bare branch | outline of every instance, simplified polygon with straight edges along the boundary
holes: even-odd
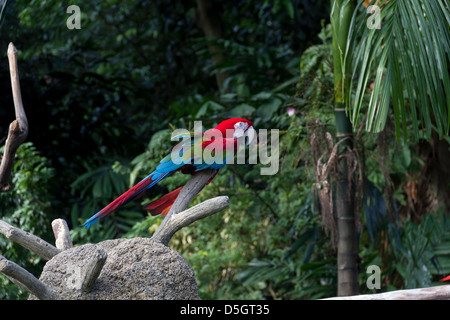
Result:
[[[192,200],[205,186],[217,173],[217,170],[207,169],[193,174],[192,177],[186,184],[181,191],[170,210],[167,216],[178,213],[186,209],[186,208]]]
[[[370,294],[350,296],[328,298],[322,300],[450,300],[450,285],[444,285],[438,286],[425,288],[404,290],[399,290],[388,292],[376,294]]]
[[[73,244],[70,235],[68,226],[66,221],[62,219],[56,219],[52,221],[52,229],[55,236],[55,242],[56,248],[61,250],[65,250],[69,249],[73,247]]]
[[[4,192],[10,189],[9,181],[14,163],[15,152],[20,145],[26,138],[28,134],[28,124],[22,101],[18,71],[17,56],[17,50],[11,42],[8,48],[8,55],[12,88],[16,119],[10,125],[8,135],[5,146],[4,152],[0,166],[0,192]]]
[[[34,235],[12,226],[5,222],[0,219],[0,232],[12,241],[17,243],[35,253],[44,259],[49,260],[57,254],[61,252],[59,249],[50,244],[44,240]]]
[[[13,96],[15,111],[16,119],[18,120],[20,128],[26,132],[28,132],[28,124],[26,115],[24,109],[22,99],[20,86],[18,66],[17,57],[17,50],[12,42],[8,47],[7,56],[8,54],[11,81]]]
[[[164,238],[166,242],[161,242],[161,233],[168,234],[166,229],[163,233],[163,231],[166,227],[166,225],[173,215],[183,211],[189,204],[196,195],[203,189],[210,179],[211,179],[217,174],[217,170],[208,169],[193,173],[192,177],[181,190],[180,193],[171,208],[169,212],[151,239],[164,243],[168,243],[170,239]],[[170,238],[174,233],[176,232],[172,232]]]
[[[167,220],[167,222],[163,228],[158,229],[159,232],[154,235],[152,239],[160,242],[167,245],[170,240],[175,233],[182,228],[196,221],[204,218],[214,214],[228,207],[229,203],[229,198],[226,196],[221,196],[211,199],[207,200],[193,207],[172,216]]]
[[[33,275],[29,272],[15,263],[8,260],[0,255],[0,271],[5,275],[18,286],[42,300],[52,300],[56,299],[55,293],[38,279]]]

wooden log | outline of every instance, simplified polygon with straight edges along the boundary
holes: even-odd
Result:
[[[5,222],[0,219],[0,232],[4,235],[10,240],[17,243],[35,253],[46,260],[49,260],[62,251],[50,244],[44,240],[34,235],[12,226]]]
[[[172,237],[177,231],[186,226],[196,221],[204,218],[214,214],[228,207],[229,203],[229,198],[226,196],[222,196],[207,200],[195,206],[184,211],[174,215],[170,217],[165,225],[163,229],[158,229],[159,233],[155,234],[152,239],[160,242],[167,245]]]
[[[172,216],[170,215],[176,214],[185,210],[194,197],[203,189],[210,179],[214,177],[217,173],[217,170],[207,169],[193,174],[192,177],[186,184],[181,191],[171,208],[167,216]]]
[[[54,292],[33,275],[25,269],[21,267],[15,263],[8,260],[0,255],[0,271],[5,275],[18,286],[42,300],[53,300],[57,298]]]
[[[217,170],[207,169],[193,174],[192,177],[181,190],[177,198],[165,218],[161,224],[158,229],[152,237],[153,240],[158,241],[162,243],[167,245],[173,235],[176,231],[170,230],[175,226],[171,223],[168,225],[172,218],[172,216],[176,215],[185,210],[194,197],[203,189],[208,182],[217,172]]]
[[[56,248],[60,249],[61,250],[65,250],[69,249],[73,247],[72,238],[71,240],[69,229],[66,221],[62,219],[56,219],[51,222],[53,232],[55,236],[55,242]]]
[[[10,125],[3,155],[0,166],[0,192],[7,192],[10,188],[9,181],[14,164],[15,153],[17,149],[26,138],[28,134],[28,121],[23,106],[20,88],[17,59],[17,51],[13,44],[10,42],[7,53],[9,61],[11,81],[13,97],[16,119]]]
[[[350,296],[336,297],[324,299],[322,300],[450,300],[450,285],[441,285],[432,287],[415,289],[399,290],[388,292],[376,294],[370,294]]]

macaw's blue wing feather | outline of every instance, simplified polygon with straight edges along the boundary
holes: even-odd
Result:
[[[226,161],[214,161],[214,156],[208,158],[203,161],[197,161],[200,155],[203,159],[203,151],[205,147],[201,138],[201,134],[195,133],[191,133],[189,139],[185,139],[175,146],[172,152],[161,160],[160,163],[154,171],[134,186],[87,220],[83,225],[87,228],[99,220],[105,217],[120,207],[126,204],[154,186],[162,180],[180,169],[185,168],[187,172],[191,173],[209,168],[218,170],[227,163],[225,155],[220,157]],[[179,192],[178,188],[178,193],[173,193],[171,197],[168,197],[166,203],[158,212],[170,208]],[[225,143],[221,140],[219,143],[215,142],[214,146],[218,148],[223,144],[225,147]],[[200,148],[201,154],[195,154],[196,148]],[[213,143],[209,143],[209,148],[213,147]],[[217,148],[214,153],[219,152]]]
[[[159,215],[163,216],[169,213],[170,210],[172,206],[176,200],[181,191],[183,187],[184,186],[182,186],[165,195],[158,199],[153,201],[147,205],[144,209],[148,210],[153,215]],[[218,169],[214,174],[208,181],[205,186],[209,184],[213,179],[218,172]]]
[[[98,212],[81,225],[89,228],[93,224],[99,220],[105,217],[114,211],[121,206],[126,204],[137,197],[142,193],[149,189],[165,178],[172,174],[174,172],[168,172],[162,173],[155,170],[154,172],[142,180],[137,184],[133,187],[124,193],[104,208]]]
[[[163,158],[160,162],[155,171],[153,172],[133,187],[120,196],[104,208],[87,220],[83,225],[88,228],[97,221],[113,212],[121,206],[126,204],[151,188],[165,178],[169,176],[193,160],[189,153],[185,153],[186,150],[192,151],[192,146],[197,139],[191,139],[192,144],[190,147],[189,145],[189,141],[182,141],[181,143],[188,146],[187,148],[181,148],[179,154],[172,153]]]

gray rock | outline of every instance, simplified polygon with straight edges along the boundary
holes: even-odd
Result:
[[[55,291],[58,299],[154,299],[176,300],[189,299],[199,299],[194,272],[179,253],[160,243],[147,238],[135,238],[131,239],[120,239],[104,241],[97,244],[88,244],[69,249],[60,253],[47,262],[40,277],[42,282]],[[106,261],[99,276],[89,290],[84,290],[83,279],[84,270],[91,263],[93,255],[102,258],[106,257]],[[29,299],[37,299],[31,295]]]

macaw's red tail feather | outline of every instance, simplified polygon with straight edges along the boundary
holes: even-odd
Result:
[[[450,275],[440,280],[441,281],[450,281]]]
[[[154,216],[159,215],[164,216],[168,213],[183,187],[180,187],[152,202],[145,207],[146,210],[150,211],[150,213]],[[205,186],[209,184],[215,176],[217,174],[218,170],[216,170],[216,171],[206,184]],[[186,173],[188,172],[183,172]]]
[[[137,184],[124,193],[104,208],[98,212],[81,225],[88,228],[99,220],[105,217],[123,205],[124,205],[142,194],[167,176],[171,174],[170,172],[161,174],[155,171]]]
[[[169,211],[178,196],[180,192],[183,187],[180,187],[152,202],[145,207],[145,209],[150,211],[153,216],[158,215],[165,216]]]

